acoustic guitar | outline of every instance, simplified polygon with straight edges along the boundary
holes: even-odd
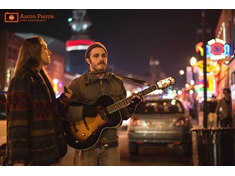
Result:
[[[94,104],[89,106],[97,107],[99,113],[94,117],[85,117],[84,120],[73,122],[62,120],[67,141],[68,145],[76,149],[85,150],[93,148],[98,144],[100,137],[104,129],[113,128],[117,129],[121,126],[122,122],[122,118],[121,114],[119,110],[129,105],[132,101],[132,96],[126,98],[116,102],[108,95],[102,95],[96,100]],[[158,89],[164,89],[170,86],[175,84],[176,80],[172,77],[168,77],[168,78],[161,80],[157,82],[151,86],[137,93],[138,95],[142,97]],[[85,104],[76,104],[76,106],[88,106]]]

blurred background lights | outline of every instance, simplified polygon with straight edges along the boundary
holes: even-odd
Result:
[[[182,93],[182,91],[180,90],[178,90],[178,95],[181,95]]]
[[[179,72],[181,76],[182,75],[184,74],[184,70],[180,70]]]

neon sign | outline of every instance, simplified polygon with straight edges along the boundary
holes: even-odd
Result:
[[[209,43],[206,46],[206,57],[211,59],[212,60],[220,60],[224,59],[228,56],[230,55],[230,46],[224,41],[220,39],[216,38],[217,39],[213,39],[207,42]]]
[[[196,52],[200,52],[200,55],[203,56],[204,55],[203,42],[200,42],[195,46]]]
[[[206,67],[207,71],[207,75],[210,76],[210,75],[213,76],[218,74],[220,70],[220,65],[215,61],[214,61],[207,59],[207,65]],[[204,65],[203,60],[201,60],[197,62],[195,66],[199,69],[199,77],[200,75],[202,80],[203,78],[203,69]]]
[[[73,39],[75,40],[70,40],[66,42],[66,51],[79,50],[86,50],[89,46],[90,45],[94,42],[93,41],[88,39],[85,40],[84,38],[84,40],[80,39]]]

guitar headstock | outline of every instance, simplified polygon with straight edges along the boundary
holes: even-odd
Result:
[[[168,77],[168,78],[161,80],[156,83],[159,89],[164,89],[170,86],[175,84],[176,82],[175,78],[171,77]]]

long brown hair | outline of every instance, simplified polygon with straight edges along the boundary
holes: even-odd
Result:
[[[42,37],[38,36],[33,36],[35,37],[28,38],[24,40],[20,48],[16,64],[14,72],[13,77],[15,77],[20,69],[27,64],[33,67],[38,67],[41,59],[41,55],[42,47],[44,40]]]
[[[20,48],[13,76],[12,78],[14,78],[17,74],[20,69],[26,65],[33,67],[37,68],[35,67],[39,66],[41,59],[41,55],[43,43],[45,42],[43,38],[39,36],[33,36],[33,37],[25,39],[22,44]],[[46,70],[45,66],[42,66],[41,72],[42,70],[48,79],[50,81],[51,87],[52,85],[52,81]]]

